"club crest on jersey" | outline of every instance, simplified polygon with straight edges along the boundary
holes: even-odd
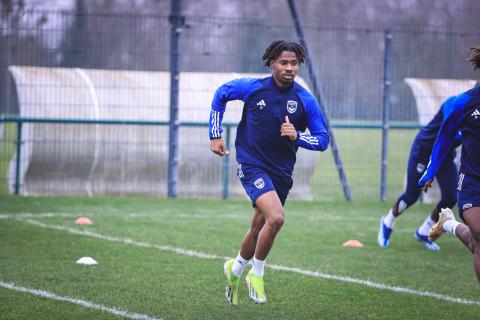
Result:
[[[297,109],[297,102],[292,100],[288,100],[287,103],[287,110],[290,114],[294,113]]]
[[[264,180],[261,178],[260,178],[256,180],[255,179],[254,184],[257,189],[261,189],[264,188],[265,184]]]

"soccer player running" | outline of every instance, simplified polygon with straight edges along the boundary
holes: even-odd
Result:
[[[238,301],[238,287],[241,275],[251,258],[254,265],[246,277],[250,297],[254,302],[262,304],[266,302],[266,297],[263,280],[265,261],[277,235],[284,222],[284,206],[288,193],[292,186],[292,175],[296,158],[296,153],[299,147],[321,152],[328,148],[329,136],[325,121],[315,98],[294,80],[305,57],[304,47],[296,43],[281,40],[272,42],[262,57],[265,65],[271,69],[272,76],[263,79],[251,78],[242,78],[233,80],[224,84],[217,89],[213,99],[209,123],[210,150],[223,157],[228,151],[222,137],[221,124],[227,101],[240,100],[244,102],[242,118],[238,126],[235,144],[237,165],[237,174],[244,189],[251,200],[254,210],[250,227],[243,238],[237,258],[225,261],[224,270],[227,281],[226,296],[230,304],[236,305]],[[310,133],[304,132],[308,128]]]
[[[432,151],[430,162],[425,173],[418,183],[426,193],[435,175],[445,158],[457,132],[460,128],[462,135],[462,145],[460,173],[458,178],[457,195],[459,214],[465,224],[458,222],[450,209],[442,209],[439,215],[439,220],[431,229],[429,233],[429,239],[434,242],[445,232],[455,234],[468,249],[474,254],[474,268],[478,279],[480,282],[480,85],[455,97],[453,112],[444,120]],[[480,68],[480,44],[471,48],[471,55],[468,60],[473,64],[475,70]]]
[[[431,121],[425,126],[420,129],[413,142],[410,152],[407,167],[407,183],[405,191],[400,196],[389,211],[387,215],[381,217],[377,240],[379,246],[383,248],[388,247],[394,227],[395,219],[399,217],[403,212],[417,201],[420,195],[421,191],[418,187],[418,181],[425,171],[436,138],[443,120],[452,112],[453,108],[454,96],[444,102]],[[416,229],[414,235],[415,239],[425,244],[426,247],[431,250],[439,250],[440,246],[428,239],[428,233],[431,227],[438,221],[441,208],[452,208],[456,203],[456,181],[458,172],[454,162],[455,156],[455,149],[460,143],[460,134],[456,137],[456,141],[447,153],[445,159],[439,169],[435,176],[439,184],[441,192],[441,199],[433,209],[431,213],[424,221],[420,227]]]

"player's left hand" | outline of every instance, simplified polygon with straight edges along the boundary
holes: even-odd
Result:
[[[293,124],[290,123],[288,116],[285,116],[285,121],[281,126],[281,136],[285,136],[289,137],[291,141],[295,141],[297,138],[297,132]]]
[[[433,179],[428,179],[430,180],[426,181],[423,187],[421,187],[421,191],[422,189],[426,194],[429,188],[430,188],[433,181]]]

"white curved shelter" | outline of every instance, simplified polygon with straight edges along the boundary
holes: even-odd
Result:
[[[470,89],[475,85],[476,80],[440,79],[410,78],[405,78],[405,82],[409,87],[412,90],[416,103],[418,115],[420,125],[424,126],[431,120],[445,100],[451,96],[457,95]]]
[[[26,195],[95,195],[114,194],[127,195],[134,194],[167,196],[168,126],[26,123],[22,126],[20,193]],[[9,70],[13,76],[18,97],[20,117],[64,119],[169,121],[170,73],[161,72],[53,68],[11,66]],[[179,178],[178,191],[180,196],[221,197],[223,188],[222,159],[209,151],[208,127],[181,127],[179,137]],[[225,82],[238,77],[264,77],[270,74],[202,73],[180,73],[179,121],[208,123],[211,100],[217,87]],[[294,185],[290,198],[311,199],[310,180],[313,175],[316,153],[300,149],[294,176]],[[232,129],[229,170],[229,197],[246,197],[236,177],[234,144],[235,129]],[[228,104],[224,122],[239,123],[242,111],[242,101],[236,101]],[[16,154],[10,162],[9,183],[10,192],[14,191]],[[299,84],[308,87],[303,79],[298,78]]]

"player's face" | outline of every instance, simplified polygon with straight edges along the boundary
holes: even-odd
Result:
[[[293,52],[287,51],[283,51],[278,57],[270,62],[270,66],[272,70],[273,77],[277,85],[281,87],[285,87],[292,84],[297,73],[299,69],[299,63],[296,54]]]

